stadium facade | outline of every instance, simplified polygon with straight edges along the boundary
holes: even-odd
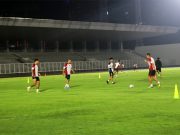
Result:
[[[35,58],[40,58],[42,62],[47,62],[41,65],[42,72],[49,72],[58,71],[63,67],[63,63],[66,59],[71,58],[75,63],[76,69],[80,71],[93,70],[105,70],[107,67],[107,61],[106,61],[109,57],[113,57],[117,60],[119,59],[123,64],[124,62],[127,68],[132,68],[133,63],[137,63],[141,68],[145,67],[145,63],[143,63],[144,57],[136,52],[126,47],[126,42],[130,42],[135,49],[135,46],[142,46],[143,44],[141,41],[146,38],[163,36],[164,35],[171,35],[177,33],[180,29],[176,27],[154,26],[149,25],[117,24],[112,23],[92,22],[70,21],[59,20],[43,19],[24,18],[10,17],[1,17],[0,21],[1,57],[1,74],[22,73],[30,73],[30,64],[26,64],[31,62]],[[14,65],[2,65],[6,63],[14,63]],[[50,62],[56,62],[54,63],[48,63]]]

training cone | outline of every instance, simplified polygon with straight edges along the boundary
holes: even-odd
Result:
[[[179,93],[178,88],[176,83],[175,88],[174,95],[174,99],[179,99]]]
[[[99,80],[101,78],[101,74],[99,72]]]
[[[27,82],[29,85],[30,81],[30,80],[28,76]]]

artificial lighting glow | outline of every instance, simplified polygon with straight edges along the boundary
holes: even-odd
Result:
[[[107,11],[106,14],[109,15],[109,11]]]

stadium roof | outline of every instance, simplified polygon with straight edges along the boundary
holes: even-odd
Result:
[[[177,33],[180,29],[176,27],[164,27],[158,26],[142,25],[120,24],[109,23],[91,22],[69,21],[60,20],[40,19],[25,18],[5,17],[0,17],[0,39],[12,39],[16,40],[19,39],[35,39],[39,40],[43,39],[50,40],[89,40],[103,39],[120,40],[133,40],[145,38],[161,36],[164,35]]]

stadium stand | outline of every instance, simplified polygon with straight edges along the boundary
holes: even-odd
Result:
[[[143,68],[147,66],[144,62],[144,57],[140,57],[142,56],[136,54],[136,52],[128,50],[123,50],[125,51],[107,52],[107,51],[96,53],[98,52],[86,52],[88,53],[80,52],[58,52],[60,53],[54,52],[27,52],[29,53],[22,52],[14,53],[16,52],[6,53],[0,53],[0,74],[4,74],[25,73],[30,73],[31,71],[31,65],[33,61],[34,58],[39,58],[41,62],[40,67],[40,71],[43,72],[56,72],[63,68],[64,62],[69,58],[73,60],[74,69],[78,70],[79,71],[90,71],[97,70],[95,71],[103,70],[107,70],[108,60],[111,56],[112,57],[116,60],[120,60],[120,62],[124,64],[126,69],[131,69],[133,68],[133,64],[138,64],[138,68]]]
[[[93,61],[106,60],[111,57],[112,57],[116,60],[131,60],[138,59],[142,58],[131,51],[127,50],[124,51],[117,52],[85,52],[87,53],[79,52],[59,52],[61,53],[53,52],[33,52],[35,53],[30,52],[26,53],[22,52],[16,53],[8,53],[10,54],[4,53],[0,53],[1,63],[27,63],[32,62],[34,58],[38,58],[42,61],[40,62],[63,62],[67,60],[69,58],[73,60],[74,61]]]
[[[1,64],[10,63],[19,63],[19,62],[15,56],[10,53],[0,53],[0,62]]]

